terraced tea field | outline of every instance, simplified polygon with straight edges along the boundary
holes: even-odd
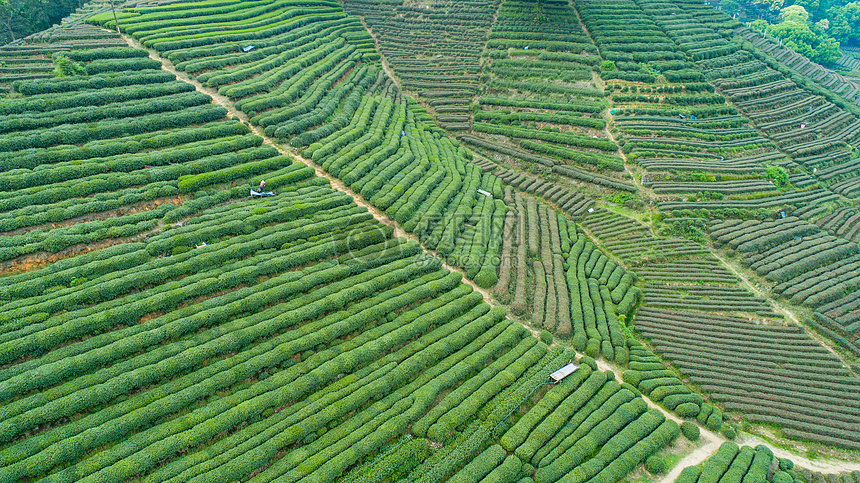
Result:
[[[553,482],[606,483],[621,481],[854,482],[860,445],[858,287],[858,115],[849,80],[763,39],[715,9],[686,0],[404,2],[363,0],[128,1],[113,12],[105,1],[87,4],[61,24],[0,48],[0,437],[0,481]]]

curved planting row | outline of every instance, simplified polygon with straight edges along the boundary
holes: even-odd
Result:
[[[658,411],[646,411],[647,407],[632,387],[615,382],[612,374],[597,371],[593,359],[583,357],[577,370],[561,382],[550,387],[525,414],[511,416],[524,402],[533,398],[536,390],[545,387],[550,371],[567,363],[576,356],[572,351],[556,347],[523,374],[518,381],[502,391],[480,412],[476,421],[465,427],[461,434],[445,437],[445,445],[409,474],[411,479],[424,483],[447,481],[457,482],[572,481],[617,481],[678,435],[678,424],[664,419]],[[423,417],[414,427],[416,433],[429,435],[444,420],[432,409],[424,418],[440,418],[428,429]],[[492,445],[490,438],[495,434],[499,439]],[[457,388],[449,397],[459,393]]]
[[[744,160],[774,156],[781,157],[770,141],[761,137],[715,89],[685,51],[685,45],[679,45],[671,35],[666,35],[662,19],[656,21],[637,2],[619,1],[608,4],[580,2],[578,7],[591,35],[600,47],[603,58],[612,60],[601,65],[601,74],[606,81],[613,105],[611,109],[619,143],[629,158],[650,172],[642,175],[642,183],[667,200],[678,194],[688,193],[709,199],[744,198],[756,193],[775,192],[776,188],[767,180],[764,167]],[[683,28],[694,30],[696,26],[687,21]],[[683,19],[673,16],[671,21],[680,25]],[[696,39],[695,43],[707,43],[707,38]],[[669,82],[654,85],[657,78]],[[734,167],[746,163],[744,168]]]
[[[738,29],[741,23],[694,2],[685,0],[668,4],[644,1],[639,2],[648,13],[704,71],[708,79],[754,123],[759,130],[768,136],[802,168],[798,173],[807,173],[816,179],[829,183],[856,178],[856,169],[850,168],[852,156],[847,144],[860,137],[860,124],[855,115],[854,106],[847,105],[845,101],[814,82],[792,71],[779,60],[760,50],[741,35],[744,29]],[[840,173],[832,177],[826,170],[836,170]],[[789,164],[784,167],[793,171],[798,169]],[[817,177],[819,170],[826,176]]]
[[[855,243],[860,242],[860,212],[854,207],[848,207],[837,208],[833,212],[815,220],[815,224],[832,235],[844,238]]]
[[[622,0],[608,3],[577,2],[576,7],[592,38],[599,49],[601,57],[613,63],[613,68],[603,69],[602,77],[606,80],[619,80],[652,83],[656,81],[655,70],[663,71],[670,82],[681,81],[699,81],[701,76],[689,71],[691,66],[680,51],[641,10],[631,1]],[[636,64],[654,62],[658,69],[642,72]]]
[[[627,384],[619,385],[611,372],[603,373],[596,370],[592,361],[583,358],[579,361],[581,365],[574,373],[555,385],[500,438],[500,444],[495,451],[501,456],[508,452],[527,469],[536,482],[574,481],[585,482],[616,481],[635,468],[651,455],[676,438],[679,432],[678,425],[668,420],[657,410],[648,410],[644,400]],[[458,480],[459,473],[451,481],[479,481],[475,479]]]
[[[382,3],[360,0],[350,0],[343,5],[347,12],[361,17],[379,41],[380,51],[393,69],[404,89],[428,99],[434,107],[435,117],[443,128],[451,130],[467,130],[470,125],[469,103],[471,98],[480,89],[479,76],[480,67],[478,59],[487,41],[487,31],[492,23],[498,2],[482,0],[473,0],[451,4],[408,5],[398,1]]]
[[[642,308],[638,313],[636,327],[644,336],[648,337],[661,354],[729,410],[741,410],[748,421],[782,426],[782,435],[854,449],[860,446],[855,429],[860,417],[857,395],[860,390],[860,380],[850,374],[836,357],[807,335],[800,327],[758,323],[744,319],[698,313]],[[791,402],[785,399],[790,394]]]
[[[600,61],[596,48],[579,24],[575,11],[568,4],[552,3],[540,5],[518,1],[503,1],[491,31],[484,57],[489,66],[488,88],[475,106],[472,126],[477,144],[499,144],[487,137],[478,137],[477,133],[505,136],[510,145],[500,144],[496,150],[523,152],[518,158],[528,162],[540,157],[540,164],[559,165],[558,174],[612,188],[633,190],[632,186],[622,180],[623,160],[615,154],[618,147],[604,136],[605,121],[600,116],[607,106],[601,87],[593,81],[592,76]]]
[[[713,223],[709,229],[716,244],[724,244],[742,253],[744,263],[759,274],[776,283],[772,290],[795,303],[818,309],[817,320],[838,333],[837,337],[847,337],[848,347],[856,352],[860,328],[851,313],[854,309],[854,293],[860,285],[860,275],[858,263],[860,251],[855,243],[823,233],[819,227],[794,217],[788,217],[783,219],[760,221],[727,220],[721,223]]]
[[[853,483],[860,476],[860,472],[825,475],[796,467],[790,459],[776,458],[771,450],[763,444],[754,448],[747,446],[739,446],[731,442],[725,442],[716,453],[701,464],[684,468],[675,481],[681,483],[709,482],[725,480],[729,481],[787,483],[798,482],[814,483],[827,482]]]

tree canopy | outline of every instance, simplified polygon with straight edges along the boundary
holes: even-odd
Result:
[[[43,30],[56,23],[83,4],[85,0],[0,0],[0,44],[4,44],[38,31]]]

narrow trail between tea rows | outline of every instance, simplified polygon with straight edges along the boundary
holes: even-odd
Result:
[[[348,195],[360,206],[364,207],[381,223],[392,228],[395,236],[420,243],[416,235],[407,232],[395,221],[369,203],[360,195],[354,192],[340,180],[330,175],[314,162],[280,146],[257,127],[251,124],[247,115],[236,108],[232,101],[177,70],[170,61],[158,55],[156,51],[145,47],[124,33],[122,37],[130,47],[148,50],[150,58],[159,61],[164,69],[175,75],[177,79],[190,84],[198,91],[209,95],[215,104],[222,106],[227,110],[228,116],[237,118],[247,125],[253,133],[263,138],[264,142],[276,148],[280,152],[314,169],[317,176],[327,179],[333,188]],[[833,460],[819,460],[813,461],[775,446],[751,435],[749,441],[744,441],[740,444],[765,444],[779,457],[790,458],[797,464],[815,471],[828,472],[840,472],[860,470],[860,462],[856,463]],[[701,435],[707,442],[679,462],[674,469],[662,479],[660,483],[671,483],[684,467],[698,464],[711,456],[726,439],[721,435],[712,432],[700,426]],[[441,259],[443,268],[463,275],[462,281],[470,286],[476,291],[482,294],[484,301],[492,306],[500,306],[492,298],[487,290],[481,288],[465,277],[464,270],[448,264],[442,256],[421,244],[423,250],[427,253]],[[643,398],[649,406],[660,410],[667,418],[679,423],[683,420],[667,411],[643,395]],[[620,369],[601,360],[597,360],[598,369],[613,371],[617,380],[621,382]],[[531,331],[535,336],[539,336],[540,330],[524,323],[525,327]],[[390,71],[386,69],[387,74],[391,75]]]

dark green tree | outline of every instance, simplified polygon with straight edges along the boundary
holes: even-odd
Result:
[[[85,0],[0,0],[0,44],[4,44],[38,31],[44,30],[52,25],[60,22],[62,18],[68,15],[85,2]]]

